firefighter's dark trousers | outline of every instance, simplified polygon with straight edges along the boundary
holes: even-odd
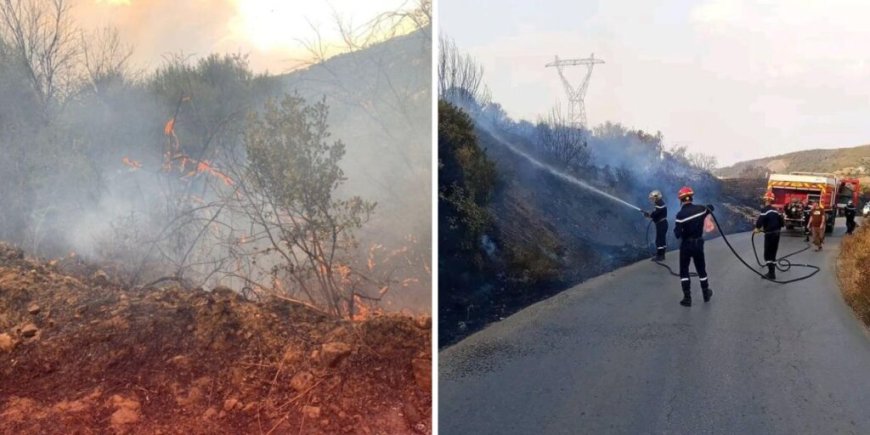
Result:
[[[848,234],[852,234],[856,226],[856,224],[854,218],[850,218],[852,219],[847,218],[846,221],[847,232]]]
[[[664,257],[666,250],[666,240],[668,228],[668,222],[666,219],[662,219],[655,223],[656,231],[656,237],[655,241],[656,249],[656,253],[658,257]]]
[[[690,293],[689,262],[693,262],[699,278],[702,289],[707,289],[709,286],[706,268],[704,250],[704,241],[701,237],[697,239],[686,239],[681,242],[679,264],[679,271],[682,289],[685,296],[689,297]]]
[[[765,233],[764,240],[764,259],[770,273],[772,274],[775,268],[777,252],[780,239],[780,232],[775,232]]]

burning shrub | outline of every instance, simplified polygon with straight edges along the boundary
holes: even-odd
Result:
[[[289,279],[310,301],[324,303],[334,315],[347,315],[354,302],[355,290],[349,284],[354,271],[349,268],[346,256],[355,245],[354,232],[367,220],[374,209],[374,204],[355,196],[342,199],[336,198],[335,191],[346,181],[339,163],[345,152],[345,145],[339,141],[328,143],[327,107],[324,101],[309,106],[299,96],[287,95],[281,102],[268,101],[263,114],[252,114],[248,120],[244,140],[248,156],[248,165],[242,178],[240,207],[256,229],[253,242],[266,243],[267,249],[251,252],[255,256],[272,254],[281,258],[271,269],[272,279]]]

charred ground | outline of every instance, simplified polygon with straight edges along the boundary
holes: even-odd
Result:
[[[533,303],[546,298],[587,279],[650,256],[651,248],[648,221],[637,211],[570,184],[533,165],[500,142],[507,141],[539,160],[608,193],[645,209],[651,208],[646,195],[655,188],[664,192],[671,219],[678,208],[673,192],[686,183],[696,189],[698,202],[716,205],[716,213],[726,232],[749,230],[759,195],[753,179],[726,184],[679,155],[664,150],[662,135],[631,130],[617,124],[606,124],[592,131],[570,132],[567,127],[543,121],[536,124],[508,119],[496,104],[481,105],[460,100],[462,108],[443,101],[439,107],[439,250],[439,310],[440,346],[446,346]],[[569,147],[576,146],[571,163],[565,158]],[[560,134],[569,136],[555,146],[552,137]],[[670,233],[668,246],[677,246]]]
[[[208,291],[175,287],[121,288],[111,276],[72,257],[47,263],[26,257],[22,251],[3,243],[0,247],[0,418],[3,422],[2,433],[319,433],[425,433],[430,430],[430,319],[381,315],[357,322],[338,320],[302,304],[279,299],[252,301],[225,287]]]

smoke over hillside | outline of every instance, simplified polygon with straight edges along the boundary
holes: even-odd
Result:
[[[729,231],[749,228],[749,222],[722,192],[721,182],[704,169],[693,166],[685,156],[665,150],[663,135],[654,135],[609,123],[587,130],[566,125],[554,117],[534,123],[509,119],[495,102],[479,103],[459,91],[450,98],[456,105],[441,104],[441,116],[453,120],[468,116],[471,128],[464,141],[455,132],[447,136],[446,145],[439,145],[439,158],[452,172],[451,159],[468,154],[468,147],[478,147],[494,166],[497,180],[487,195],[478,196],[482,212],[456,201],[459,186],[467,186],[477,179],[480,164],[459,163],[460,177],[442,175],[441,185],[443,209],[458,216],[486,214],[477,233],[450,223],[464,218],[442,217],[440,243],[441,345],[447,345],[490,322],[591,277],[649,256],[651,247],[647,230],[648,222],[636,208],[651,209],[647,196],[651,190],[663,191],[671,221],[679,206],[675,193],[683,184],[694,187],[697,202],[717,205],[717,214]],[[461,130],[461,120],[439,125],[439,139],[446,131]],[[677,247],[676,239],[669,233],[668,246]],[[469,234],[477,234],[477,240],[468,240]]]
[[[203,15],[201,2],[164,2],[165,9],[132,1],[117,19],[134,21],[149,13],[166,13],[165,28],[135,27],[132,33],[107,34],[110,44],[88,44],[71,31],[81,25],[67,9],[54,9],[48,0],[25,5],[42,14],[36,22],[46,35],[56,34],[63,44],[61,68],[51,69],[23,55],[15,34],[30,30],[5,27],[0,42],[0,139],[5,154],[0,166],[0,238],[23,247],[29,254],[50,257],[73,256],[101,265],[117,283],[131,288],[171,280],[189,287],[227,285],[255,299],[274,294],[316,305],[334,314],[350,317],[381,310],[429,311],[430,175],[430,29],[427,24],[405,36],[358,47],[346,47],[352,52],[326,60],[313,58],[311,67],[282,77],[255,73],[246,55],[168,56],[158,67],[134,74],[121,40],[148,39],[136,32],[156,35],[153,44],[173,46],[168,39],[184,28],[192,46],[214,39],[213,23],[227,19],[226,8],[216,6]],[[24,47],[50,56],[46,44]],[[52,24],[53,13],[64,18]]]

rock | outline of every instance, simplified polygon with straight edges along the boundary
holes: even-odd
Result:
[[[420,329],[427,330],[431,329],[432,323],[432,318],[429,316],[422,316],[416,318],[415,321],[416,326]]]
[[[431,384],[432,380],[431,373],[431,359],[427,358],[414,358],[411,363],[413,374],[419,388],[425,391],[430,391],[432,387]]]
[[[230,288],[225,286],[218,285],[212,289],[211,293],[216,296],[220,296],[226,298],[233,298],[236,296],[236,292]]]
[[[409,402],[405,402],[403,406],[403,412],[404,416],[410,427],[412,427],[421,421],[422,417],[413,404]]]
[[[307,405],[302,407],[302,412],[305,417],[311,419],[316,419],[320,417],[321,412],[321,408],[319,407]]]
[[[331,367],[337,364],[345,357],[350,354],[351,348],[348,344],[340,342],[330,342],[322,345],[320,355],[321,362],[325,365]]]
[[[223,410],[227,412],[231,412],[232,411],[238,407],[241,407],[241,404],[239,400],[235,398],[230,398],[226,400],[225,401],[223,405]]]
[[[185,355],[178,355],[169,359],[168,362],[174,365],[179,368],[185,369],[189,369],[192,364],[191,358]]]
[[[303,356],[302,352],[300,350],[290,347],[288,347],[285,352],[283,356],[284,362],[287,364],[294,364],[302,360]]]
[[[218,415],[218,411],[214,407],[210,407],[203,413],[202,418],[206,420],[208,420],[212,419]]]
[[[0,334],[0,351],[5,352],[10,352],[15,348],[16,343],[8,333]]]
[[[114,406],[116,410],[111,417],[111,424],[116,427],[136,423],[140,420],[140,404],[138,400],[125,398],[122,396],[116,394],[109,399],[113,407]]]
[[[89,409],[89,404],[84,400],[68,401],[64,400],[56,404],[54,407],[55,410],[62,413],[76,413],[85,411]]]
[[[307,371],[302,371],[297,373],[291,378],[290,385],[294,390],[298,392],[302,392],[308,389],[313,383],[314,378],[313,374]]]
[[[138,410],[131,409],[125,408],[121,408],[114,412],[111,416],[111,424],[114,426],[120,426],[137,423],[139,421],[140,417]]]
[[[91,276],[91,280],[97,285],[101,285],[99,286],[105,285],[109,283],[109,279],[107,274],[103,271],[102,270],[98,270]]]
[[[201,389],[196,386],[192,386],[188,392],[187,396],[185,397],[180,396],[176,397],[176,403],[182,407],[195,406],[202,402],[206,396]]]
[[[35,304],[30,304],[28,307],[28,313],[32,315],[35,315],[39,313],[41,309],[40,306],[34,303]]]
[[[35,336],[39,329],[36,325],[32,323],[27,324],[21,328],[21,335],[26,338],[29,338]]]

